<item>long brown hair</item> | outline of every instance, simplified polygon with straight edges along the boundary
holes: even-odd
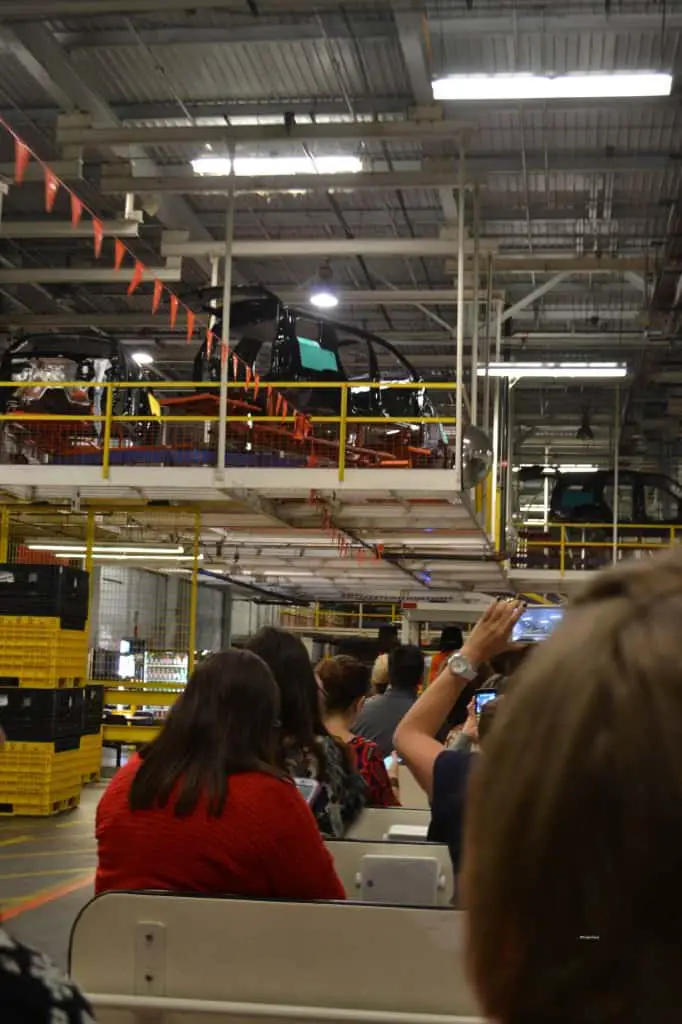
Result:
[[[682,1002],[682,835],[679,827],[682,802],[682,556],[676,555],[619,568],[596,578],[569,612],[563,625],[521,667],[475,769],[468,803],[462,888],[469,915],[469,960],[471,974],[487,1015],[504,1024],[632,1024],[650,1020],[662,1024],[679,1021]]]
[[[203,794],[207,797],[209,815],[219,816],[224,808],[230,775],[254,771],[276,774],[276,739],[279,710],[279,690],[267,665],[253,653],[233,649],[207,658],[194,671],[185,690],[172,709],[159,736],[142,753],[143,760],[131,787],[130,806],[133,811],[166,805],[177,784],[178,789],[174,807],[175,816],[182,817],[192,814]]]

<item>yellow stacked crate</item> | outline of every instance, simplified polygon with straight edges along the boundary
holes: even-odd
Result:
[[[0,616],[0,679],[18,679],[20,686],[36,688],[58,688],[86,685],[88,671],[88,638],[86,630],[62,630],[59,617]]]
[[[7,742],[0,756],[0,815],[51,815],[77,806],[80,800],[81,786],[81,749],[60,751],[56,743],[22,742]]]
[[[86,734],[81,737],[80,756],[80,763],[81,779],[83,784],[99,781],[101,776],[102,748],[102,730],[95,734]]]

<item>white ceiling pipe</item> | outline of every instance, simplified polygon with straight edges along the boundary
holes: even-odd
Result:
[[[18,285],[39,283],[49,285],[80,283],[85,284],[126,284],[131,281],[134,272],[132,268],[123,268],[117,272],[113,269],[95,268],[67,268],[31,267],[33,268],[0,269],[0,285]],[[182,279],[181,268],[158,267],[149,269],[145,272],[144,279],[147,283],[155,278],[165,283],[179,283]],[[92,323],[92,317],[86,315],[83,322]]]
[[[70,221],[54,221],[50,219],[35,221],[11,221],[5,220],[0,223],[0,238],[19,239],[87,238],[91,239],[93,235],[92,224],[88,221],[83,221],[74,227]],[[138,220],[119,220],[117,221],[102,221],[103,235],[108,236],[117,236],[123,238],[138,238],[140,224]]]
[[[459,132],[472,128],[473,124],[441,119],[431,120],[398,119],[383,121],[359,121],[347,123],[317,123],[285,125],[284,120],[278,125],[251,125],[232,127],[225,125],[188,125],[131,127],[127,126],[106,128],[72,126],[63,122],[57,126],[57,144],[61,146],[90,147],[105,147],[125,145],[140,145],[157,146],[181,144],[224,146],[226,152],[232,147],[262,145],[270,147],[282,146],[311,145],[321,142],[357,142],[365,140],[389,141],[431,139],[449,141]]]
[[[435,188],[452,186],[454,170],[426,170],[413,171],[363,172],[355,173],[279,175],[252,177],[239,177],[235,179],[235,194],[308,192],[313,191],[401,190]],[[105,195],[118,195],[132,191],[138,195],[154,194],[201,195],[225,195],[229,186],[230,176],[185,175],[170,175],[134,178],[118,175],[109,177],[103,175],[100,192]]]

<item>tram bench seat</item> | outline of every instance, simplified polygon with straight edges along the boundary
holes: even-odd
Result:
[[[452,907],[454,895],[454,877],[450,855],[447,846],[433,843],[390,843],[346,839],[327,841],[326,845],[333,857],[336,869],[349,899],[397,906]]]
[[[329,1021],[386,1022],[398,1019],[404,1024],[426,1024],[437,1014],[439,1024],[465,1024],[457,1019],[479,1017],[478,1007],[464,975],[462,914],[452,910],[405,908],[359,904],[251,900],[194,895],[113,892],[97,897],[82,910],[71,931],[70,970],[73,978],[92,1001],[100,1024],[139,1024],[155,1013],[167,1024],[189,1021]]]

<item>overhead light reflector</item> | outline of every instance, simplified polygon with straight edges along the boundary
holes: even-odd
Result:
[[[129,545],[95,545],[92,549],[94,555],[115,554],[134,555],[163,555],[175,557],[184,553],[184,547],[179,545],[172,547],[159,547],[140,545],[135,546]],[[56,541],[51,543],[31,543],[27,545],[29,550],[41,551],[58,552],[68,555],[72,554],[76,555],[87,553],[86,544],[72,543],[65,542],[61,543]]]
[[[433,81],[433,99],[464,102],[475,101],[503,101],[589,99],[634,98],[669,96],[672,88],[672,75],[650,72],[616,72],[611,74],[573,74],[554,76],[542,76],[530,74],[452,75]]]
[[[503,362],[505,363],[491,363],[488,368],[483,367],[478,369],[478,376],[516,379],[523,378],[548,379],[588,379],[592,380],[622,378],[627,375],[627,367],[616,363],[599,362],[581,363]]]
[[[363,168],[362,161],[358,157],[347,155],[313,157],[301,156],[293,157],[255,157],[235,158],[234,171],[236,177],[292,176],[304,174],[327,174],[360,173]],[[192,161],[193,170],[196,174],[215,176],[226,176],[232,172],[232,162],[228,157],[202,156]]]

